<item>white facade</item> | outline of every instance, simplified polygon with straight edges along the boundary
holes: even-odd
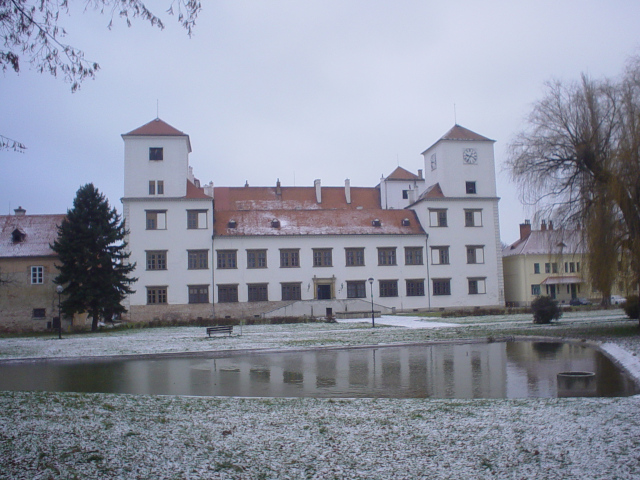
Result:
[[[492,141],[457,126],[424,153],[426,178],[399,168],[374,188],[351,187],[348,180],[343,187],[322,187],[319,181],[309,187],[227,187],[200,186],[190,171],[188,156],[191,150],[188,136],[157,119],[123,136],[125,144],[125,179],[124,214],[130,233],[128,239],[138,281],[128,303],[132,320],[208,317],[241,317],[294,312],[312,316],[362,311],[372,297],[377,311],[415,311],[435,308],[503,306],[502,274]],[[437,167],[431,170],[430,155],[437,154]],[[475,182],[476,193],[468,193],[468,182]]]

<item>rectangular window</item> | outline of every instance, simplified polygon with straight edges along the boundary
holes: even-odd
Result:
[[[547,274],[551,273],[551,264],[549,263],[545,263],[545,274]]]
[[[347,281],[347,298],[366,298],[367,296],[366,287],[366,283],[363,279],[363,281]]]
[[[332,266],[332,249],[321,249],[313,248],[313,267],[328,267]]]
[[[380,297],[397,297],[398,293],[397,280],[380,280],[379,283]]]
[[[465,181],[466,189],[466,193],[469,194],[476,194],[476,182],[474,181],[467,181],[466,183]]]
[[[554,262],[553,264],[552,262],[552,273],[557,274],[558,272],[558,264]]]
[[[468,278],[468,292],[471,296],[471,294],[486,294],[486,278]]]
[[[263,249],[258,250],[247,250],[247,268],[251,269],[260,268],[267,268],[267,250]]]
[[[531,287],[531,294],[534,296],[539,296],[541,293],[540,285],[538,284],[532,284]]]
[[[147,304],[151,305],[154,304],[167,304],[167,286],[154,286],[152,287],[147,287]]]
[[[217,269],[233,269],[237,268],[237,250],[217,250]]]
[[[416,279],[412,280],[406,280],[406,296],[424,296],[425,294],[424,283],[424,279]]]
[[[396,265],[396,247],[378,247],[378,265],[384,266]]]
[[[149,195],[155,195],[156,189],[156,183],[154,180],[150,180],[149,183]]]
[[[162,251],[146,251],[146,270],[167,270],[167,250]]]
[[[408,199],[409,197],[409,190],[402,190],[402,198],[404,199]]]
[[[188,288],[188,300],[190,304],[205,303],[209,303],[209,289],[208,285],[189,285]]]
[[[576,272],[580,272],[580,262],[576,262]]]
[[[451,295],[450,279],[433,279],[433,296]]]
[[[163,148],[161,147],[150,147],[149,150],[149,160],[158,161],[164,160],[163,159]]]
[[[218,303],[234,303],[238,302],[238,285],[218,285]]]
[[[42,266],[31,266],[30,269],[30,279],[31,284],[43,284],[44,282],[44,267]]]
[[[430,227],[447,227],[447,209],[429,209]]]
[[[465,209],[465,227],[482,227],[482,210],[473,209]]]
[[[207,210],[187,210],[187,229],[207,229]]]
[[[405,247],[405,265],[423,265],[423,251],[422,247]]]
[[[539,274],[540,272],[540,264],[538,263],[534,263],[534,274]]]
[[[282,300],[301,300],[301,283],[281,283],[282,295]]]
[[[146,230],[166,230],[167,226],[166,217],[166,210],[146,210]]]
[[[299,259],[299,249],[280,249],[280,264],[281,268],[292,268],[300,266]]]
[[[467,246],[467,264],[484,264],[484,246]]]
[[[346,266],[365,266],[364,255],[364,248],[345,248],[346,260]]]
[[[268,284],[264,283],[262,284],[248,284],[248,301],[251,302],[264,301],[268,301]]]
[[[575,263],[574,262],[570,262],[569,265],[569,273],[575,273],[576,271],[575,267]]]
[[[32,312],[32,318],[45,318],[46,316],[46,309],[44,308],[34,308]]]
[[[188,250],[188,270],[203,269],[208,269],[208,250]]]
[[[449,246],[439,246],[435,247],[431,247],[432,259],[432,265],[444,265],[449,264]]]
[[[157,183],[157,194],[159,195],[163,195],[164,193],[164,183],[162,180],[158,180]]]

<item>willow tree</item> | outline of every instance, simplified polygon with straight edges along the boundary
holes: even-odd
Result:
[[[537,208],[558,219],[565,228],[581,228],[589,254],[590,266],[588,273],[591,282],[605,294],[602,302],[607,302],[618,264],[618,255],[622,250],[631,255],[635,278],[640,278],[639,246],[640,232],[640,60],[631,61],[624,75],[616,81],[606,79],[594,80],[583,75],[579,81],[564,83],[557,81],[546,84],[546,95],[535,104],[527,119],[526,128],[515,136],[509,147],[508,166],[513,179],[519,184],[524,202]]]

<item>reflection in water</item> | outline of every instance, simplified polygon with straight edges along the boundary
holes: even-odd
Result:
[[[235,355],[227,353],[205,354],[201,356],[100,360],[0,362],[0,390],[32,390],[216,396],[315,397],[473,398],[557,397],[556,374],[567,371],[590,371],[596,373],[596,395],[601,396],[624,396],[638,393],[637,386],[600,352],[581,345],[537,342],[451,344],[319,350]]]

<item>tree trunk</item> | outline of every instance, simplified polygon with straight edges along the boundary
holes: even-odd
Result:
[[[94,308],[92,311],[92,322],[91,331],[94,332],[98,330],[98,324],[100,316],[98,308]]]

